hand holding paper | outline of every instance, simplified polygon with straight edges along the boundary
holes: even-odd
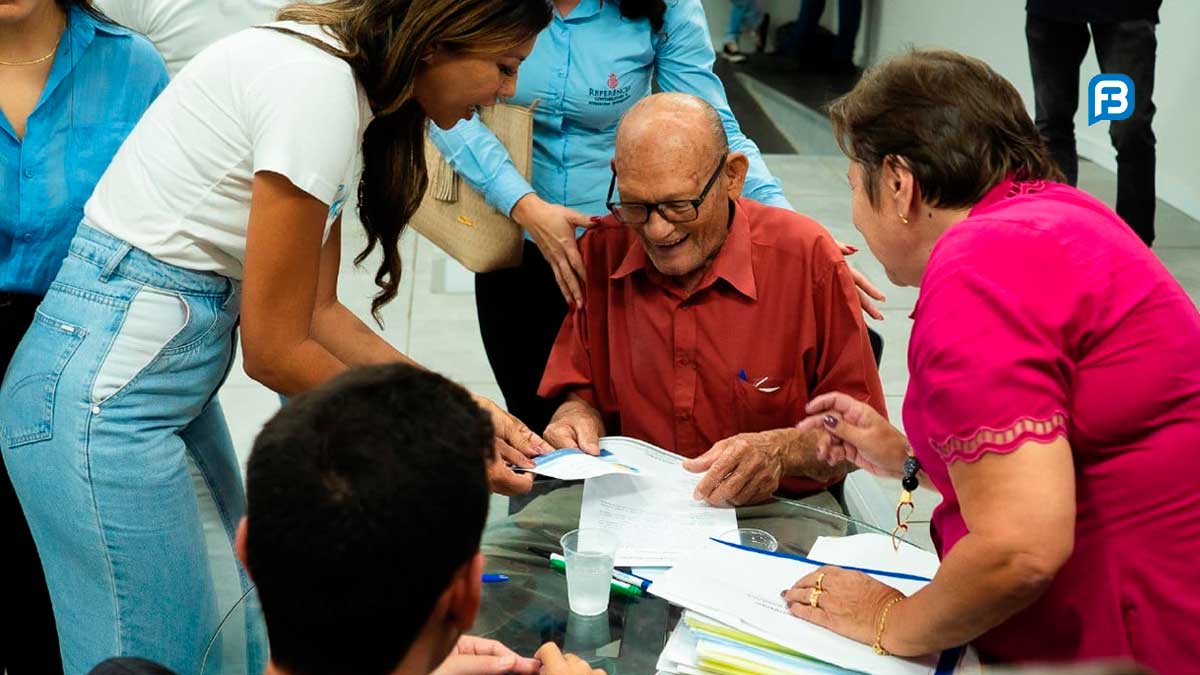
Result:
[[[593,478],[611,474],[638,475],[643,472],[636,465],[621,462],[613,453],[607,450],[601,450],[598,456],[586,453],[579,449],[571,448],[563,448],[535,458],[532,462],[533,466],[524,470],[529,472],[563,480],[576,480]]]
[[[547,442],[557,448],[578,448],[590,455],[598,455],[600,451],[599,439],[604,433],[604,425],[598,411],[584,400],[572,394],[568,399],[555,413],[544,434]]]

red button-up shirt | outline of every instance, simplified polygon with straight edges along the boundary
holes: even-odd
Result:
[[[813,220],[793,212],[739,198],[726,240],[697,288],[688,295],[656,270],[634,231],[609,216],[578,240],[587,270],[585,307],[573,309],[561,326],[538,393],[547,398],[573,392],[600,410],[608,431],[636,437],[688,457],[699,456],[721,440],[741,433],[786,428],[803,419],[805,403],[821,393],[840,391],[866,401],[884,413],[884,398],[851,272],[828,232]],[[783,487],[791,492],[809,492],[829,484],[795,477],[784,480]]]

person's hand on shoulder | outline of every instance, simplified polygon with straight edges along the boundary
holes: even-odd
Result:
[[[835,244],[840,251],[847,260],[847,265],[857,288],[863,311],[872,318],[878,321],[884,320],[884,315],[872,301],[885,301],[887,297],[865,275],[850,264],[848,258],[858,252],[858,248],[835,240]]]
[[[534,657],[541,661],[540,675],[607,675],[603,669],[593,669],[590,665],[574,654],[564,654],[556,644],[548,642],[539,649]]]
[[[498,641],[471,636],[462,636],[449,656],[431,675],[506,675],[510,673],[521,675],[537,675],[543,665],[535,658],[522,657]]]
[[[567,303],[578,307],[584,304],[585,269],[575,236],[576,227],[589,227],[594,223],[591,218],[573,209],[544,201],[535,193],[531,192],[520,199],[512,208],[511,217],[527,231],[552,269],[561,292]]]

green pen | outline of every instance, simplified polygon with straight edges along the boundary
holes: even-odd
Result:
[[[644,594],[641,588],[613,578],[610,582],[610,588],[612,592],[629,597],[642,597]],[[564,573],[565,575],[566,569],[565,561],[560,554],[552,554],[549,561],[551,568]]]

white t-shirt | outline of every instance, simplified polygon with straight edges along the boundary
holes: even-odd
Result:
[[[241,280],[254,175],[261,170],[284,175],[297,187],[330,206],[325,237],[356,183],[359,151],[363,134],[372,117],[368,102],[348,63],[295,36],[262,28],[250,28],[224,39],[199,54],[153,103],[121,147],[84,208],[84,223],[120,238],[162,261],[193,270],[210,271]],[[337,44],[321,27],[290,22],[271,24]]]
[[[171,77],[175,77],[192,58],[217,40],[249,27],[272,22],[278,11],[291,0],[94,0],[94,4],[109,17],[128,28],[143,34],[153,42],[165,60]]]

